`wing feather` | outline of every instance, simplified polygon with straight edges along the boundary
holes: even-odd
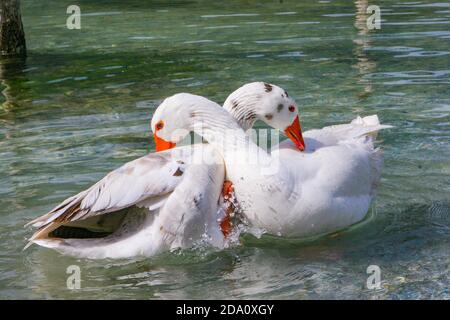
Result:
[[[186,161],[177,161],[172,157],[171,151],[153,153],[130,162],[113,171],[89,188],[65,200],[48,213],[31,221],[26,225],[32,225],[39,228],[29,241],[41,238],[65,223],[86,219],[91,217],[116,211],[135,205],[142,207],[157,208],[163,205],[166,195],[172,191],[184,177],[176,172],[185,172]]]

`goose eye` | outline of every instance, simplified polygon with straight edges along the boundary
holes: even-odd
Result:
[[[158,122],[155,127],[157,129],[155,130],[159,130],[163,129],[164,125],[164,123],[162,120]]]
[[[292,104],[290,107],[289,105],[289,110],[290,112],[294,112],[295,110],[295,108]]]

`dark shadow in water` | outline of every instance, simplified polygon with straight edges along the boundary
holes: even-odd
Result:
[[[211,71],[205,60],[186,49],[181,57],[178,51],[164,52],[150,51],[102,53],[96,52],[67,54],[49,53],[44,53],[29,51],[27,63],[23,60],[8,59],[0,62],[0,85],[3,97],[0,96],[0,121],[10,122],[21,118],[29,120],[36,116],[45,118],[56,116],[65,110],[60,106],[66,106],[66,111],[87,108],[92,112],[111,112],[111,105],[97,103],[94,107],[85,103],[96,103],[97,99],[103,99],[107,98],[113,100],[115,95],[130,95],[128,88],[107,88],[111,86],[129,82],[134,82],[133,89],[143,95],[148,95],[152,98],[152,89],[168,86],[167,95],[175,93],[175,83],[170,83],[172,73],[191,73],[200,74]],[[33,104],[34,100],[48,100],[43,109],[42,103]],[[77,81],[76,77],[87,77],[82,81]],[[119,66],[120,69],[107,69],[112,66]],[[105,96],[105,92],[109,92],[110,96]],[[110,74],[115,74],[111,79]]]
[[[131,10],[136,9],[157,9],[180,8],[194,6],[198,6],[200,2],[196,1],[183,0],[173,1],[164,1],[162,0],[158,1],[153,0],[149,1],[133,0],[124,1],[120,0],[96,0],[95,2],[88,0],[80,0],[76,3],[81,7],[85,4],[90,7],[95,6],[101,7],[103,9],[107,8],[108,9],[118,8]]]
[[[24,76],[23,71],[26,67],[26,58],[22,57],[18,57],[14,58],[0,58],[0,78],[2,99],[3,101],[0,108],[2,111],[7,112],[13,109],[17,104],[18,99],[17,98],[18,93],[23,89],[23,83],[28,79]]]
[[[85,0],[81,0],[76,3],[82,8],[84,4],[87,7],[97,7],[101,10],[112,10],[116,9],[131,10],[158,10],[176,8],[183,8],[187,9],[196,7],[199,8],[215,8],[223,10],[227,8],[238,8],[243,6],[247,7],[254,6],[254,2],[238,1],[200,1],[178,0],[176,1],[172,0],[168,1],[160,0],[143,1],[139,0],[130,0],[126,1],[118,0],[99,0],[95,1]],[[289,3],[284,3],[283,0],[279,0],[273,4],[281,6],[288,7]]]

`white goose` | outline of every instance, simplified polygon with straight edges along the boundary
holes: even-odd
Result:
[[[218,222],[221,218],[218,203],[224,179],[224,169],[222,161],[209,146],[195,145],[150,154],[130,162],[111,172],[91,187],[64,201],[48,213],[28,223],[39,228],[31,238],[29,244],[36,243],[42,246],[55,249],[63,254],[94,259],[105,258],[125,258],[137,256],[150,256],[165,250],[189,247],[206,235],[209,243],[222,248],[224,238]],[[210,157],[208,164],[196,164],[198,153],[203,157]]]
[[[66,200],[47,214],[28,223],[39,228],[30,241],[46,247],[53,248],[65,254],[91,258],[123,258],[141,255],[149,256],[168,249],[191,247],[193,243],[206,235],[209,243],[218,247],[223,247],[224,238],[218,222],[224,218],[217,204],[224,177],[223,159],[208,144],[174,149],[175,153],[163,152],[148,155],[128,163],[109,174],[90,188]],[[261,119],[269,125],[283,130],[295,143],[281,142],[281,152],[299,154],[294,145],[300,149],[304,147],[295,105],[284,90],[276,86],[264,83],[252,83],[237,89],[227,100],[224,106],[239,122],[244,129],[250,128],[257,119]],[[174,132],[176,128],[186,127],[202,134],[201,121],[209,117],[208,126],[215,123],[224,128],[242,131],[234,119],[223,115],[223,110],[216,104],[202,97],[186,94],[179,94],[165,100],[151,120],[158,151],[171,148],[184,136],[179,136],[172,142],[167,142],[159,136],[164,132]],[[372,117],[373,125],[364,123],[345,125],[318,130],[315,136],[319,140],[307,139],[309,151],[313,146],[322,147],[329,141],[334,144],[345,137],[362,136],[385,127],[379,125],[376,118]],[[181,108],[166,118],[171,121],[165,122],[156,115],[168,105],[174,105]],[[247,193],[242,193],[238,198],[247,215],[251,218],[251,206],[246,201]],[[260,226],[273,233],[272,225],[260,224],[257,217],[255,225]],[[237,190],[246,189],[237,179],[233,179],[237,185]],[[213,111],[219,107],[221,117],[217,118]],[[229,170],[228,175],[236,178],[236,171]],[[255,145],[250,144],[250,150],[261,151]],[[198,156],[208,160],[198,163]],[[248,136],[241,140],[249,143]],[[271,212],[274,207],[266,206]],[[205,106],[207,112],[203,114]]]
[[[159,123],[166,123],[163,129],[154,131],[160,143],[176,143],[183,138],[183,134],[172,135],[181,129],[184,134],[193,131],[200,135],[214,147],[224,159],[227,177],[234,185],[235,195],[244,214],[251,224],[271,234],[293,237],[301,237],[329,233],[353,224],[364,219],[374,195],[380,176],[382,164],[382,154],[379,149],[374,149],[373,142],[377,131],[391,126],[380,125],[377,116],[358,118],[350,123],[305,132],[306,149],[303,139],[295,103],[284,90],[274,85],[261,83],[253,83],[244,86],[232,93],[225,103],[224,109],[212,101],[194,95],[180,94],[166,99],[157,109],[152,120],[153,127]],[[251,141],[242,128],[250,128],[257,119],[262,120],[274,128],[283,129],[294,142],[282,142],[279,150],[268,154]],[[232,114],[238,120],[239,124],[233,121]]]
[[[150,256],[165,250],[190,247],[197,241],[201,240],[220,248],[224,246],[224,233],[228,232],[223,210],[219,210],[220,193],[224,182],[224,166],[222,158],[209,144],[198,144],[191,146],[180,147],[170,151],[164,151],[150,154],[130,162],[111,172],[91,187],[64,201],[48,213],[28,223],[38,229],[30,239],[30,244],[35,243],[45,247],[52,248],[69,255],[91,258],[123,258],[137,256]],[[201,97],[184,94],[180,94],[176,97],[186,105],[197,103],[209,104],[209,100]],[[166,142],[154,135],[158,151],[171,148],[176,144]],[[163,129],[165,123],[152,121],[152,129],[155,133]],[[236,120],[229,118],[230,123],[236,126]],[[172,124],[176,124],[177,118],[174,114]]]

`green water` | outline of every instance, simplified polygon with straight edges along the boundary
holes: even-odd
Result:
[[[55,0],[23,1],[22,10],[29,54],[26,61],[3,61],[0,71],[0,186],[0,298],[77,298],[92,299],[119,298],[194,298],[385,299],[449,298],[450,234],[450,3],[377,1],[382,10],[381,30],[368,30],[365,23],[367,1],[212,1],[76,1],[82,10],[81,30],[68,30],[65,25],[67,3]],[[385,166],[378,197],[368,220],[341,233],[312,241],[242,237],[243,246],[218,252],[204,248],[166,254],[146,260],[94,261],[70,258],[37,246],[21,251],[32,231],[22,227],[26,222],[50,209],[63,199],[87,187],[121,164],[155,149],[149,138],[149,122],[155,108],[164,97],[183,91],[200,94],[222,103],[228,94],[244,83],[256,80],[271,82],[284,87],[298,102],[305,130],[348,121],[359,115],[378,114],[382,121],[396,127],[380,134],[380,144],[385,151]],[[366,289],[366,268],[373,264],[380,266],[382,285],[379,290]],[[69,290],[66,286],[66,267],[77,264],[81,270],[81,290]]]

